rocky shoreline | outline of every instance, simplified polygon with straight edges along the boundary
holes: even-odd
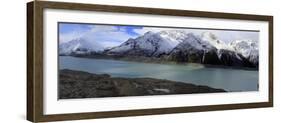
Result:
[[[167,80],[158,79],[150,78],[130,78],[112,77],[107,74],[96,74],[80,71],[76,71],[67,69],[59,70],[59,99],[72,99],[87,98],[110,97],[136,96],[159,95],[182,94],[208,93],[226,92],[225,90],[221,89],[212,88],[207,86],[196,85],[192,84]]]

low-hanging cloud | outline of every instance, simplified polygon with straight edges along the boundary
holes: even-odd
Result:
[[[131,38],[135,37],[129,34],[124,30],[121,30],[115,26],[99,25],[92,25],[94,26],[90,26],[89,25],[90,29],[81,31],[82,30],[74,30],[67,33],[64,33],[60,34],[60,39],[59,37],[60,43],[64,43],[73,40],[73,39],[82,38],[91,42],[94,44],[100,44],[104,48],[116,46],[120,44],[130,38]]]

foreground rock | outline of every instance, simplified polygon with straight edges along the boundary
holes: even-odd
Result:
[[[94,74],[80,71],[76,71],[64,69],[65,70],[60,70],[59,79],[59,98],[62,99],[85,98],[104,97],[110,97],[133,96],[157,95],[180,94],[184,94],[203,93],[226,92],[225,90],[221,89],[217,89],[206,86],[201,86],[197,85],[171,81],[167,80],[156,79],[150,78],[114,78],[107,74]]]

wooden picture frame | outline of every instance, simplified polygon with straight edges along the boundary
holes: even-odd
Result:
[[[103,118],[113,117],[134,116],[147,115],[166,114],[175,113],[196,112],[209,111],[222,110],[241,109],[250,108],[273,107],[273,16],[257,15],[226,13],[210,12],[194,11],[180,10],[162,9],[150,8],[130,7],[120,6],[98,5],[91,4],[69,3],[56,2],[34,1],[27,3],[27,120],[34,122],[47,122],[51,121],[74,120],[86,119]],[[179,17],[191,17],[214,18],[222,19],[264,21],[268,23],[268,60],[268,97],[268,101],[260,102],[228,104],[223,104],[200,106],[187,106],[144,109],[111,111],[93,112],[65,113],[67,114],[44,114],[44,85],[43,81],[44,75],[44,56],[43,58],[44,50],[44,45],[43,40],[44,34],[44,30],[43,26],[44,22],[43,14],[45,9],[75,10],[84,11],[92,11],[105,12],[122,13],[154,15],[163,15]]]

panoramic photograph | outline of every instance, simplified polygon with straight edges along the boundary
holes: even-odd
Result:
[[[217,29],[189,27],[164,27],[133,25],[120,25],[100,24],[80,23],[58,22],[58,99],[72,99],[91,98],[114,97],[141,96],[163,95],[217,93],[242,92],[259,91],[259,31],[253,30]]]

